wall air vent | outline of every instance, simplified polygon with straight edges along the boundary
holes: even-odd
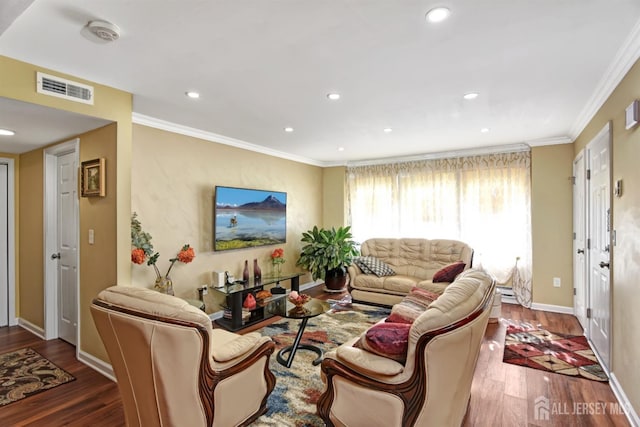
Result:
[[[54,96],[77,102],[93,105],[93,87],[61,78],[59,77],[37,72],[37,92],[42,94]]]

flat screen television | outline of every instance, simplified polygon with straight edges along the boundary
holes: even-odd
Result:
[[[287,194],[283,192],[220,186],[215,186],[214,223],[214,250],[219,251],[269,245],[282,244],[286,242],[286,216]]]

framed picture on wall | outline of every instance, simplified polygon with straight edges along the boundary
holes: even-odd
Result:
[[[81,162],[81,197],[103,197],[106,195],[105,166],[105,158],[100,158],[87,161]]]

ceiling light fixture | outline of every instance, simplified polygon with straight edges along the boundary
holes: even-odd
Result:
[[[388,128],[384,128],[383,131],[386,133],[390,133],[394,130],[392,128],[386,127]]]
[[[15,135],[15,132],[11,130],[7,129],[1,129],[0,127],[0,135],[3,136],[11,136]]]
[[[327,94],[328,99],[332,100],[336,100],[340,99],[341,95],[337,93],[331,93]]]
[[[344,147],[338,147],[338,149],[337,150],[341,152],[345,150]]]
[[[295,130],[291,127],[286,127],[285,126],[284,131],[290,133],[294,131]]]
[[[490,129],[488,128],[483,128],[479,131],[482,133],[488,133]]]
[[[426,17],[427,21],[432,23],[436,23],[441,22],[448,18],[450,14],[450,10],[445,7],[437,7],[427,12]]]
[[[467,100],[471,100],[476,99],[479,95],[479,94],[475,92],[471,92],[463,95],[463,98]]]
[[[200,96],[201,95],[197,92],[193,91],[188,91],[184,94],[188,97],[194,99],[198,99]]]

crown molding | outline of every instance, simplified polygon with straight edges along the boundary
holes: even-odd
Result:
[[[186,126],[133,112],[132,117],[133,123],[171,132],[200,139],[212,142],[231,146],[242,149],[302,163],[320,167],[327,166],[323,163],[310,159],[271,149],[244,141],[237,139]]]
[[[534,140],[526,141],[526,144],[531,147],[536,147],[552,145],[567,144],[571,143],[575,140],[567,136],[560,136],[558,137],[554,137],[538,139]]]
[[[640,56],[640,21],[639,19],[627,38],[618,51],[613,61],[604,74],[586,105],[578,116],[570,132],[570,136],[572,140],[576,139],[599,110],[635,63]]]

